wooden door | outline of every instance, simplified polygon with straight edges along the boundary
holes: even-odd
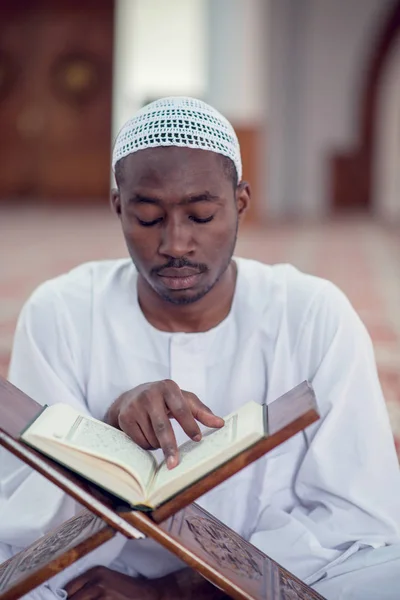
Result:
[[[108,194],[110,173],[112,71],[114,0],[0,0],[0,126],[2,147],[0,165],[0,199],[4,201],[20,197],[51,201],[73,200],[77,201],[102,199]]]

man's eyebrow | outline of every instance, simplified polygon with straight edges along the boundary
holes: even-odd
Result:
[[[190,195],[178,202],[179,205],[183,205],[196,203],[203,202],[214,202],[220,199],[219,197],[214,195],[207,191],[198,194]],[[158,205],[162,204],[161,198],[151,197],[141,194],[136,194],[127,200],[129,204],[147,204]]]
[[[204,193],[189,196],[180,202],[180,204],[189,204],[201,202],[213,202],[218,201],[219,197],[214,195],[207,191],[203,192]]]
[[[135,194],[135,195],[130,198],[129,197],[128,203],[131,204],[160,204],[161,202],[159,198],[145,196],[141,194]]]

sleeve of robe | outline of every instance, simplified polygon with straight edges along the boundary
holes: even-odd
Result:
[[[52,293],[51,284],[46,283],[37,290],[23,308],[17,325],[9,373],[9,380],[41,404],[51,404],[55,402],[64,402],[76,407],[82,412],[88,412],[84,399],[83,356],[76,354],[83,345],[74,343],[73,336],[78,335],[67,311],[63,309],[61,298]],[[61,490],[0,446],[0,563],[30,544],[65,520],[82,510],[73,499],[64,494]],[[56,581],[67,581],[83,570],[92,566],[89,559],[81,559],[79,570],[73,565],[60,576],[55,577],[55,582],[39,588],[40,592],[33,592],[26,598],[47,600],[64,597]],[[90,335],[90,318],[79,319],[81,336]],[[108,545],[121,547],[121,538],[113,538]],[[109,557],[105,556],[103,564],[110,564],[114,553],[110,550]],[[95,564],[102,564],[102,558],[97,551]],[[118,555],[119,551],[115,550],[114,555]]]
[[[298,362],[299,381],[310,379],[315,391],[322,420],[305,431],[307,450],[297,472],[294,483],[298,504],[288,513],[270,506],[265,507],[250,541],[307,582],[312,583],[329,573],[329,568],[342,562],[361,547],[377,547],[400,540],[400,473],[387,412],[378,377],[372,344],[366,329],[346,298],[335,286],[327,282],[326,287],[314,298],[301,328],[293,355],[294,362]]]

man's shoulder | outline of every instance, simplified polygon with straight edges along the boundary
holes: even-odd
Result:
[[[84,304],[90,302],[94,294],[113,286],[127,274],[131,274],[134,269],[131,259],[117,259],[115,260],[108,260],[87,262],[73,268],[69,271],[47,280],[39,285],[33,292],[28,300],[28,304],[33,305],[49,305],[53,302],[61,301],[67,304],[72,304],[77,303]]]
[[[333,294],[339,291],[333,283],[325,279],[302,271],[293,265],[288,263],[268,264],[255,260],[240,258],[236,260],[238,261],[242,275],[249,287],[256,289],[261,296],[268,292],[268,296],[264,299],[269,302],[275,295],[280,298],[292,296],[294,294],[297,301],[302,299],[307,302],[317,296],[323,296]]]
[[[350,303],[344,293],[332,282],[324,278],[303,272],[291,264],[278,264],[270,265],[254,260],[240,258],[238,260],[245,286],[247,302],[252,304],[252,309],[258,313],[274,313],[283,315],[295,325],[304,318],[313,316],[317,319],[324,313],[338,314],[347,309]]]
[[[246,283],[238,309],[240,315],[246,314],[246,327],[250,330],[249,321],[253,321],[253,327],[268,340],[277,340],[282,334],[285,348],[302,360],[308,356],[322,356],[339,330],[356,339],[361,339],[366,343],[365,327],[346,296],[334,283],[320,277],[304,273],[292,265],[280,264],[270,266],[254,261],[245,260],[240,266]],[[302,349],[298,355],[300,344]]]

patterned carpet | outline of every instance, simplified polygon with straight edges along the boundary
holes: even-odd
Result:
[[[268,262],[289,262],[308,272],[331,279],[345,291],[368,328],[374,342],[380,375],[400,458],[400,230],[388,230],[372,222],[360,219],[319,225],[286,225],[272,226],[263,230],[245,229],[240,236],[236,254]],[[42,281],[87,260],[118,257],[126,255],[117,220],[112,218],[107,209],[53,210],[20,208],[19,210],[0,209],[0,373],[6,375],[16,318],[21,306],[32,290]]]

